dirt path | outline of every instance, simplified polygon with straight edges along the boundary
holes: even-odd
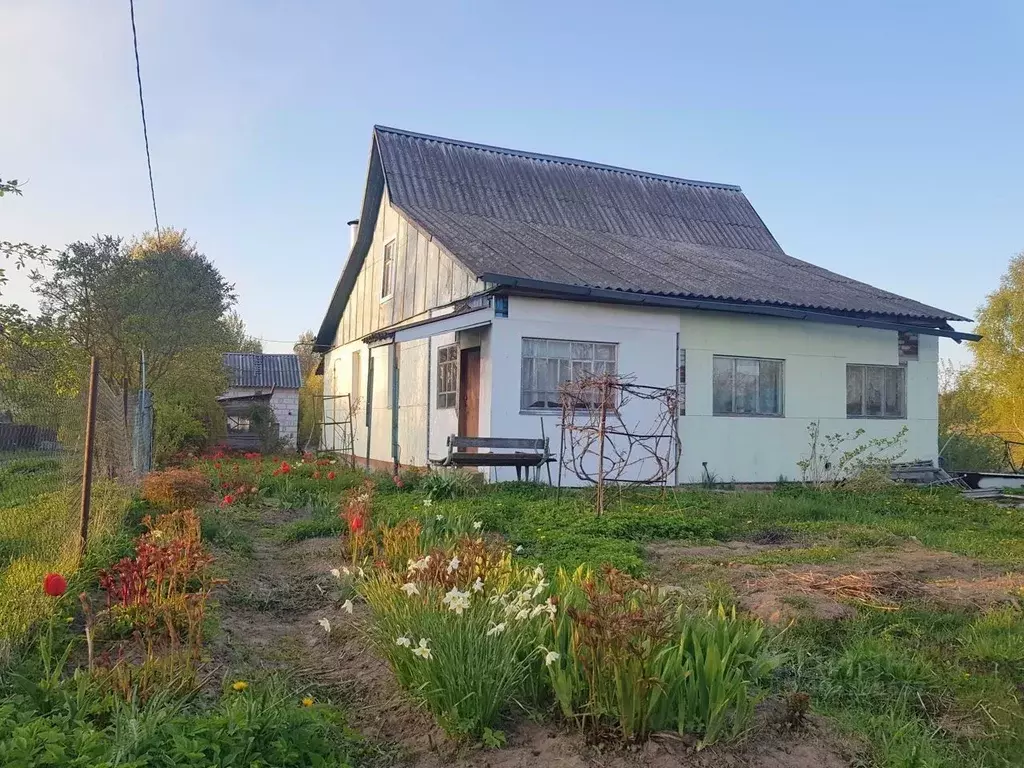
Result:
[[[237,524],[252,540],[252,551],[219,552],[229,583],[220,589],[220,623],[223,631],[211,647],[216,661],[232,669],[283,670],[313,689],[317,698],[328,698],[345,708],[350,725],[379,747],[379,765],[425,768],[460,766],[467,768],[609,768],[624,765],[652,768],[691,766],[695,768],[843,768],[854,764],[851,748],[814,718],[795,734],[777,724],[781,717],[772,706],[765,707],[758,733],[741,745],[695,753],[689,741],[670,735],[656,737],[638,751],[624,751],[587,743],[579,733],[566,731],[551,723],[535,723],[526,718],[507,727],[508,746],[496,751],[451,742],[429,716],[413,707],[395,683],[387,665],[369,651],[363,635],[369,613],[358,601],[352,614],[343,613],[334,594],[335,582],[329,571],[342,561],[338,539],[312,539],[296,543],[282,543],[273,536],[276,526],[304,517],[299,513],[265,509],[254,518]],[[326,618],[332,627],[329,636],[319,623]]]

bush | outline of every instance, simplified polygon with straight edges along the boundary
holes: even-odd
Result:
[[[210,480],[200,470],[174,468],[166,470],[150,472],[142,481],[142,497],[153,505],[167,509],[187,509],[194,508],[209,500],[213,494]]]
[[[479,490],[483,483],[483,477],[481,473],[457,469],[444,469],[430,472],[423,480],[421,485],[426,494],[426,498],[432,502],[445,501],[475,493]]]
[[[956,471],[988,471],[997,472],[1009,470],[1006,447],[1002,439],[991,435],[975,435],[963,433],[940,432],[939,443],[942,448],[940,459],[947,470]]]

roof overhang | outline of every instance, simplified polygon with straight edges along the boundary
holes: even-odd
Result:
[[[372,347],[396,343],[402,343],[427,338],[432,336],[483,327],[491,324],[496,312],[493,297],[488,295],[476,295],[465,301],[459,303],[454,311],[443,315],[382,329],[362,338],[364,343]]]
[[[921,334],[949,338],[955,341],[980,341],[981,335],[957,331],[943,321],[936,321],[932,326],[897,318],[865,317],[852,313],[825,312],[799,308],[705,299],[698,299],[652,294],[637,293],[548,282],[491,273],[478,276],[482,281],[504,288],[507,293],[579,301],[711,311],[750,315],[768,316],[832,324],[900,331],[909,331]]]

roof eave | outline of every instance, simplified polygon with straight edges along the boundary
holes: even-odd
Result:
[[[980,341],[981,335],[957,331],[949,326],[945,317],[907,319],[902,321],[897,318],[890,320],[879,317],[866,317],[853,313],[838,311],[829,312],[795,307],[639,293],[549,282],[492,273],[486,273],[478,276],[484,282],[503,287],[513,293],[543,295],[577,301],[594,301],[641,306],[692,309],[774,317],[888,330],[905,330],[952,339],[956,341]]]

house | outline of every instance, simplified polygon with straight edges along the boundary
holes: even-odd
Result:
[[[227,443],[229,447],[244,450],[258,450],[263,438],[258,420],[253,418],[255,410],[264,405],[272,412],[277,425],[278,436],[283,448],[295,450],[298,427],[298,393],[301,383],[299,360],[296,354],[266,354],[233,352],[224,354],[223,361],[228,374],[230,387],[227,392],[217,398],[225,412],[228,428]]]
[[[369,467],[423,466],[445,453],[449,434],[539,438],[542,428],[559,454],[561,437],[558,392],[561,382],[597,370],[630,375],[640,384],[679,390],[680,459],[673,482],[699,482],[706,473],[743,483],[801,477],[797,462],[808,454],[808,426],[817,422],[822,433],[864,431],[864,439],[893,436],[907,426],[905,459],[937,459],[938,339],[977,340],[948,324],[967,319],[837,274],[786,254],[738,186],[697,181],[375,127],[361,212],[348,255],[315,341],[324,358],[325,420],[352,424],[351,451]],[[623,420],[638,425],[651,416],[638,401],[624,405]],[[351,404],[351,421],[329,412],[340,402]],[[512,469],[491,470],[491,479],[512,479]],[[325,444],[348,444],[326,429]]]

